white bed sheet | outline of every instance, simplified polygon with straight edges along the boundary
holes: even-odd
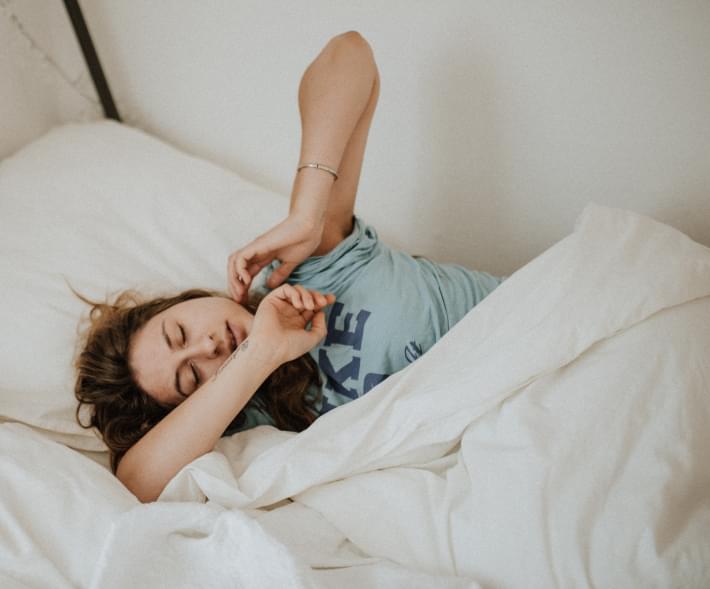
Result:
[[[9,484],[0,493],[4,526],[0,557],[5,580],[24,580],[31,586],[149,587],[154,586],[261,587],[707,587],[710,574],[710,361],[710,251],[669,227],[633,213],[591,205],[581,215],[573,233],[510,277],[424,356],[359,399],[320,418],[306,431],[295,435],[265,426],[221,440],[214,451],[196,460],[175,476],[156,504],[140,505],[109,473],[82,456],[17,424],[0,425],[3,452],[0,474]]]
[[[318,421],[306,433],[286,439],[272,437],[264,430],[222,441],[219,450],[187,466],[164,493],[163,499],[207,498],[226,507],[260,507],[289,497],[321,514],[361,550],[428,573],[461,575],[498,587],[644,587],[707,586],[710,576],[710,466],[705,456],[710,442],[710,251],[669,227],[632,213],[590,205],[579,219],[574,233],[512,276],[419,361],[358,400]]]

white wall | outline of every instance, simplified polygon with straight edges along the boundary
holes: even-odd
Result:
[[[301,142],[296,91],[303,70],[330,37],[351,28],[360,31],[372,44],[381,74],[381,94],[368,145],[356,211],[374,223],[387,241],[408,251],[501,274],[513,272],[570,231],[575,218],[588,200],[650,214],[710,246],[710,3],[706,0],[571,0],[450,0],[443,2],[392,0],[388,2],[233,0],[155,2],[84,0],[82,5],[120,109],[126,121],[288,196]],[[66,15],[55,11],[54,32],[58,33]]]
[[[102,113],[63,4],[57,0],[0,0],[0,159],[9,155],[27,143],[66,121],[82,121],[100,118]]]

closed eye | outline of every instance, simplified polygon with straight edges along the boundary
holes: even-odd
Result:
[[[195,364],[190,363],[190,367],[193,375],[194,381],[194,386],[193,393],[197,388],[201,381],[198,373],[194,365]],[[178,326],[181,334],[182,342],[183,347],[187,342],[186,333],[184,329],[183,325],[178,323]]]

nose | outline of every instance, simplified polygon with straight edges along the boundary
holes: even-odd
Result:
[[[188,357],[193,358],[201,358],[212,359],[218,357],[219,353],[219,346],[214,336],[210,334],[207,334],[202,337],[194,341],[186,347],[185,352]]]

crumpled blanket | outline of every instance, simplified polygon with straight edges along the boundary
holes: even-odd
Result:
[[[115,520],[94,575],[93,587],[182,586],[201,578],[200,586],[282,587],[702,587],[710,580],[710,303],[710,250],[670,227],[635,213],[589,204],[577,220],[574,232],[511,276],[420,359],[358,399],[321,417],[299,435],[264,426],[221,439],[214,451],[195,460],[174,477],[155,504],[134,506]]]

